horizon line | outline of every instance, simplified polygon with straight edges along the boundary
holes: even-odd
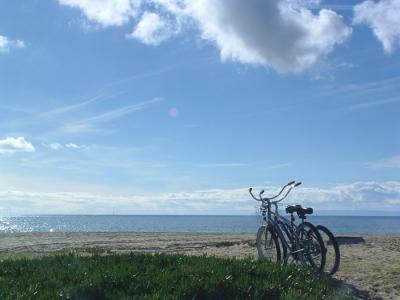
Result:
[[[155,216],[159,216],[161,217],[166,216],[199,217],[248,217],[253,216],[258,218],[259,214],[144,214],[102,213],[55,213],[53,214],[20,214],[0,215],[0,218],[7,217],[42,217],[49,216],[47,217],[66,216],[148,216],[150,217]],[[358,214],[351,214],[357,211],[355,210],[350,211],[330,210],[331,211],[326,210],[325,213],[320,213],[311,215],[308,217],[335,217],[339,216],[352,217],[400,217],[400,211],[363,211]],[[288,216],[288,214],[280,214],[283,216]]]

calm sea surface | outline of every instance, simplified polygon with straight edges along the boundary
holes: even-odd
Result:
[[[0,217],[0,232],[230,232],[234,233],[245,232],[255,232],[261,221],[260,217],[252,216],[131,216],[109,215],[63,215],[57,216],[54,215],[50,216],[30,216],[8,217]],[[400,217],[326,216],[315,216],[308,219],[315,224],[322,224],[328,227],[336,234],[400,234]]]

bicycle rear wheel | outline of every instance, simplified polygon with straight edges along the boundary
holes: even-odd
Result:
[[[315,226],[308,222],[302,222],[298,227],[296,232],[298,237],[299,249],[303,249],[303,251],[299,253],[299,257],[303,265],[310,266],[317,272],[319,273],[323,272],[325,264],[326,256],[325,258],[324,244],[322,238],[320,234]]]
[[[259,258],[261,260],[266,260],[277,263],[281,261],[281,251],[278,238],[275,232],[271,226],[263,226],[259,227],[257,234],[256,244]]]
[[[325,268],[326,272],[330,275],[332,275],[336,273],[339,267],[340,263],[340,251],[339,246],[333,234],[329,229],[322,225],[315,226],[319,232],[320,233],[323,240],[326,251],[326,263]]]

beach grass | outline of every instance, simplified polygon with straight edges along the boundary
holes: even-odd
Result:
[[[249,259],[225,259],[213,257],[160,254],[121,254],[84,256],[73,254],[63,254],[34,258],[4,259],[0,261],[0,299],[165,299],[351,299],[351,292],[328,277],[318,277],[311,270],[301,269],[295,266],[284,267],[276,264],[262,263]]]

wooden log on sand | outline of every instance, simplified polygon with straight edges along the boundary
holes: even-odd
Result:
[[[363,237],[353,236],[335,236],[336,240],[338,243],[339,244],[362,244],[366,243],[365,239]]]

